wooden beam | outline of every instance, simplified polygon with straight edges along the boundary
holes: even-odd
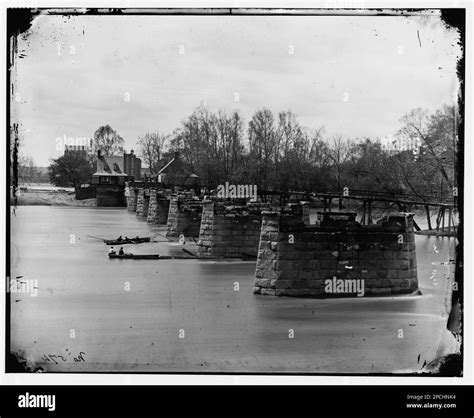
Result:
[[[421,229],[414,219],[413,220],[413,224],[416,231],[421,231]]]
[[[365,196],[352,195],[348,196],[342,196],[346,199],[359,200],[365,200],[369,198],[373,201],[394,203],[398,203],[412,205],[422,206],[427,204],[431,206],[440,207],[454,207],[453,203],[425,202],[427,201],[414,201],[403,199],[397,199],[381,197],[372,197]],[[341,197],[341,193],[316,193],[315,196],[320,197],[324,196],[332,199]]]
[[[431,230],[432,228],[431,221],[431,217],[429,207],[429,205],[425,205],[425,209],[428,223],[428,229]]]
[[[436,221],[436,230],[439,231],[439,228],[441,220],[441,216],[442,208],[439,208]]]
[[[457,234],[457,227],[455,223],[454,214],[454,212],[452,218],[453,228],[454,234]]]
[[[363,201],[363,211],[361,221],[361,225],[365,225],[366,211],[366,201]]]
[[[452,214],[452,210],[451,207],[448,211],[449,215],[448,216],[448,235],[450,235],[451,231]]]
[[[367,224],[370,225],[372,225],[373,221],[372,223],[372,213],[371,211],[372,207],[371,203],[372,203],[370,199],[368,202],[368,220]]]

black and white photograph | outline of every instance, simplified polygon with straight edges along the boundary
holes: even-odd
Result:
[[[8,17],[7,182],[6,373],[202,374],[348,376],[463,377],[463,295],[464,37],[463,9],[368,9],[362,3],[351,9],[335,8],[329,0],[324,9],[195,8],[185,9],[10,9]]]

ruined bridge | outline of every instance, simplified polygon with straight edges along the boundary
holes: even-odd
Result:
[[[148,189],[137,184],[128,184],[126,191],[128,210],[152,224],[162,224],[166,229],[166,237],[186,236],[194,238],[197,245],[196,257],[201,259],[238,258],[256,259],[254,293],[261,295],[319,297],[345,297],[384,296],[402,294],[416,294],[418,290],[417,268],[414,233],[416,228],[413,216],[406,209],[413,205],[436,206],[451,213],[457,207],[454,200],[437,201],[427,196],[396,195],[354,190],[332,191],[321,191],[310,193],[292,192],[294,203],[276,204],[268,197],[276,197],[278,193],[259,193],[259,202],[253,202],[248,199],[220,199],[215,196],[197,197],[193,191],[176,191],[154,188],[152,184],[147,184]],[[364,208],[360,222],[356,221],[357,212],[341,212],[330,208],[333,199],[362,201]],[[370,204],[375,201],[394,204],[399,208],[392,214],[373,223]],[[324,210],[319,212],[316,222],[309,219],[311,201],[321,207],[321,199],[324,203]],[[455,221],[450,214],[450,223]]]
[[[456,235],[456,226],[455,216],[457,209],[457,195],[448,198],[437,195],[404,194],[352,189],[345,187],[341,190],[321,189],[309,192],[305,191],[259,191],[259,200],[261,204],[275,206],[275,196],[277,200],[276,204],[281,207],[289,201],[307,201],[311,205],[316,203],[323,206],[322,211],[325,212],[333,210],[333,201],[338,201],[338,210],[341,210],[348,201],[360,202],[362,206],[360,212],[360,224],[365,225],[372,225],[374,221],[373,212],[375,203],[384,203],[396,208],[399,212],[410,212],[415,205],[425,208],[428,231],[436,231],[436,234]],[[163,190],[159,184],[147,182],[130,182],[127,186],[127,205],[130,210],[136,211],[137,215],[147,217],[149,223],[172,224],[176,226],[169,231],[169,235],[175,235],[193,230],[195,236],[200,227],[202,201],[201,197],[195,196],[193,192],[181,192],[181,201],[172,202],[177,199],[178,193],[171,190]],[[182,216],[187,226],[180,228],[176,219],[168,219],[170,208],[178,217],[181,212],[177,210],[176,205],[188,210],[192,215],[192,220]],[[437,212],[435,228],[432,228],[430,208],[435,208]],[[424,233],[414,219],[413,224],[416,231]]]
[[[306,191],[295,191],[291,190],[286,192],[267,191],[259,192],[259,194],[265,197],[275,195],[282,196],[286,196],[286,200],[292,197],[311,199],[344,199],[367,200],[407,204],[412,205],[423,205],[427,204],[431,206],[449,206],[454,207],[456,204],[456,199],[453,197],[448,198],[435,195],[406,194],[383,192],[355,189],[343,188],[342,190],[330,189],[320,189],[308,192]]]
[[[436,227],[436,231],[447,230],[448,235],[456,231],[456,227],[454,215],[457,208],[457,197],[453,195],[449,198],[434,195],[406,194],[382,192],[344,188],[340,190],[321,189],[313,192],[296,191],[280,192],[262,192],[261,194],[264,200],[272,199],[275,196],[279,196],[281,201],[287,201],[292,199],[305,200],[311,203],[318,202],[323,202],[323,211],[331,211],[333,200],[339,201],[339,210],[343,209],[344,201],[358,201],[362,203],[362,215],[360,221],[362,225],[373,225],[373,203],[378,202],[396,205],[400,212],[409,212],[413,206],[421,206],[425,209],[428,221],[428,229],[432,230],[430,207],[437,208]],[[414,229],[421,232],[421,229],[414,220]]]

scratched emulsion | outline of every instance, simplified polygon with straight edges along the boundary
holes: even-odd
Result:
[[[107,248],[101,241],[86,236],[113,237],[120,235],[145,235],[163,231],[138,220],[135,215],[119,209],[46,207],[20,206],[12,220],[12,277],[21,276],[24,281],[38,279],[38,296],[13,292],[11,299],[11,330],[12,350],[46,371],[95,372],[101,371],[190,372],[268,372],[363,373],[418,372],[434,359],[446,326],[452,278],[449,261],[453,259],[454,239],[445,237],[416,236],[419,281],[422,295],[391,298],[315,299],[260,296],[252,294],[255,267],[254,262],[226,262],[187,260],[107,260]],[[182,253],[183,246],[177,243],[160,242],[126,247],[126,251],[167,254]],[[195,245],[187,243],[184,248],[195,250]],[[289,338],[289,330],[293,330],[294,338]],[[76,241],[71,244],[71,233]]]
[[[145,235],[163,231],[139,221],[125,210],[21,206],[11,220],[11,278],[35,285],[29,292],[11,293],[11,351],[46,371],[249,372],[381,373],[390,372],[419,372],[439,354],[440,342],[445,343],[447,317],[450,304],[452,276],[449,260],[454,259],[454,238],[416,236],[419,281],[422,295],[413,297],[333,299],[327,300],[266,297],[253,295],[254,263],[183,260],[107,260],[107,246],[87,236]],[[99,16],[92,16],[86,30],[78,18],[43,16],[13,44],[15,64],[10,73],[12,84],[12,122],[20,134],[15,151],[32,154],[37,158],[55,146],[54,140],[65,135],[90,136],[98,126],[89,126],[103,108],[125,122],[123,130],[136,126],[140,117],[149,118],[150,103],[136,107],[135,114],[118,99],[130,83],[112,85],[116,74],[134,74],[135,66],[145,73],[136,78],[140,100],[161,98],[146,81],[146,69],[167,88],[170,84],[165,74],[181,73],[178,65],[158,71],[149,63],[182,59],[177,55],[158,59],[145,47],[165,42],[175,44],[180,37],[169,40],[169,27],[153,23],[153,28],[163,28],[163,36],[147,35],[149,39],[131,51],[146,61],[136,61],[116,47],[132,40],[145,30],[130,32],[114,17],[114,28],[111,45],[104,43],[108,33]],[[370,81],[378,87],[363,90],[383,94],[382,101],[368,98],[363,102],[386,103],[394,101],[393,91],[404,85],[393,80],[385,65],[377,66],[360,56],[348,60],[327,60],[324,65],[339,65],[352,80],[366,77],[366,67],[350,67],[349,62],[367,63],[385,78]],[[308,107],[313,112],[319,102],[321,112],[328,109],[324,123],[330,123],[332,117],[349,119],[351,135],[359,119],[332,109],[325,101],[306,95],[308,84],[296,85],[279,82],[277,87],[290,89],[287,96],[277,89],[280,97],[309,97]],[[402,48],[399,38],[388,43],[400,59],[413,50],[425,54],[432,40],[427,25],[422,32],[405,29],[399,34],[409,33],[410,48]],[[182,245],[163,242],[126,247],[126,251],[168,254],[182,253]],[[203,86],[215,85],[217,77],[209,71],[213,65],[191,67]],[[417,89],[431,88],[428,72],[411,76],[419,83]],[[194,100],[179,92],[173,96],[184,101],[174,103],[177,110]],[[437,64],[436,83],[450,72]],[[226,37],[213,34],[211,39],[221,39],[225,50],[237,51],[225,42]],[[319,71],[315,76],[324,86],[334,88]],[[264,80],[254,79],[247,90],[255,90]],[[386,42],[384,31],[373,30],[375,36]],[[347,32],[355,23],[338,31],[347,41]],[[71,133],[68,118],[81,128]],[[370,126],[389,122],[375,117]],[[125,135],[133,139],[138,132],[128,130]],[[260,37],[247,35],[252,45]],[[271,79],[270,72],[260,71],[264,78]],[[308,73],[312,73],[306,65],[299,65]],[[184,248],[196,250],[189,242]],[[106,69],[98,71],[98,62]]]

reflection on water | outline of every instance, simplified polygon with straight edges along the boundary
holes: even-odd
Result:
[[[138,253],[182,254],[182,244],[165,242],[164,227],[149,225],[124,209],[23,206],[18,208],[11,222],[12,276],[39,280],[39,296],[15,293],[11,298],[11,326],[12,348],[48,370],[75,371],[213,371],[236,372],[255,371],[318,372],[378,372],[419,371],[424,361],[431,361],[438,346],[446,321],[453,266],[439,264],[454,259],[454,239],[445,237],[416,236],[419,283],[423,295],[414,297],[333,299],[280,298],[252,295],[255,262],[179,260],[108,260],[108,247],[95,237],[112,238],[119,236],[152,236],[162,242],[124,246],[126,251]],[[46,354],[62,355],[67,361],[56,363],[43,360]],[[84,362],[75,362],[66,354],[84,352]],[[185,247],[195,252],[195,245],[187,243]]]

